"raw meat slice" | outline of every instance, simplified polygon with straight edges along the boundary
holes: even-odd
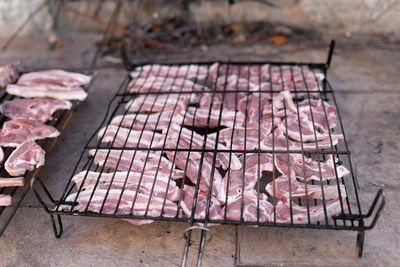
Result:
[[[24,184],[24,177],[15,177],[13,178],[0,178],[0,187],[6,187],[23,186]]]
[[[89,150],[90,155],[95,157],[94,159],[94,163],[117,171],[129,171],[129,170],[141,173],[143,172],[146,175],[151,175],[157,172],[171,177],[171,179],[175,180],[184,178],[183,171],[175,169],[173,164],[167,159],[157,152],[134,150],[125,150],[103,149],[96,150],[96,149]]]
[[[23,175],[27,171],[31,171],[39,167],[44,165],[45,159],[45,151],[38,145],[32,140],[29,139],[23,143],[14,150],[9,157],[5,163],[5,168],[11,176],[18,176]]]
[[[19,64],[17,63],[10,63],[12,64],[8,64],[0,65],[0,88],[4,88],[9,84],[16,82],[19,76],[19,72],[17,68],[15,67]]]
[[[150,76],[145,78],[140,77],[132,80],[128,86],[128,91],[131,92],[145,93],[148,92],[164,92],[162,93],[171,92],[199,91],[208,90],[205,86],[197,84],[190,80],[182,78],[159,77],[155,76]]]
[[[195,213],[194,216],[195,219],[206,219],[206,210],[208,205],[209,207],[208,219],[213,220],[223,220],[224,214],[224,209],[215,197],[211,195],[210,203],[208,203],[208,195],[200,191],[198,193]],[[182,192],[183,196],[180,205],[183,211],[187,218],[191,218],[192,212],[193,203],[195,192],[195,186],[184,185],[183,191]]]
[[[297,178],[309,180],[321,181],[336,179],[335,168],[332,155],[328,155],[328,157],[325,162],[319,162],[307,157],[302,158],[302,154],[289,154],[290,164],[290,171],[295,173],[294,174]],[[283,174],[287,175],[289,174],[288,165],[288,158],[287,154],[275,154],[275,160],[277,169]],[[340,166],[336,164],[336,168],[337,172],[339,178],[346,176],[350,173],[344,166]],[[321,168],[321,174],[320,176],[319,167]],[[303,167],[303,162],[304,164],[304,170]]]
[[[209,72],[209,76],[215,80],[218,76],[219,80],[221,76],[230,76],[234,75],[241,78],[248,79],[259,79],[263,77],[259,74],[264,72],[269,68],[269,64],[261,65],[242,65],[226,64],[214,63],[214,64],[210,66]]]
[[[0,163],[2,163],[4,159],[4,153],[2,148],[0,146]]]
[[[163,198],[167,197],[168,200],[177,201],[180,199],[180,190],[176,185],[175,181],[169,179],[169,177],[160,173],[149,175],[143,175],[138,172],[128,172],[102,173],[90,171],[82,171],[74,176],[72,179],[79,189],[83,183],[83,188],[90,189],[95,187],[103,189],[121,189],[125,188],[125,190],[139,190],[140,193],[151,194],[154,196]]]
[[[262,171],[267,171],[272,172],[274,168],[273,164],[272,155],[268,153],[262,153],[258,154],[254,153],[255,154],[246,154],[241,156],[240,161],[242,162],[244,170],[230,170],[225,174],[224,181],[224,187],[228,189],[228,198],[237,196],[242,194],[242,188],[246,191],[254,189],[262,175]],[[245,177],[243,180],[243,176]]]
[[[291,205],[292,206],[293,224],[303,224],[321,222],[325,221],[324,205],[313,206],[309,208],[310,222],[308,222],[308,214],[307,207],[296,204],[293,201]],[[276,204],[276,222],[281,223],[291,223],[290,204],[290,200],[287,198],[283,198]],[[328,219],[335,215],[340,214],[342,211],[340,202],[343,206],[343,213],[347,208],[347,203],[345,198],[341,200],[337,198],[326,203],[326,210]]]
[[[0,107],[1,113],[6,116],[12,119],[27,119],[39,121],[43,123],[47,121],[52,119],[52,115],[55,111],[60,110],[68,110],[73,106],[69,101],[53,99],[43,98],[37,98],[35,99],[16,99],[9,101],[4,102]]]
[[[87,85],[90,83],[91,77],[80,73],[69,72],[62,70],[48,70],[44,71],[31,72],[24,74],[19,78],[18,83],[20,85],[30,85],[47,84],[58,85],[62,87],[77,87]]]
[[[323,199],[323,195],[327,199],[334,199],[339,198],[338,185],[317,185],[307,184],[307,194],[306,191],[306,186],[303,182],[299,182],[295,177],[291,177],[291,187],[289,191],[289,178],[285,175],[275,178],[275,183],[271,182],[266,186],[266,190],[270,196],[274,197],[274,183],[275,185],[275,198],[281,198],[283,197],[288,198],[289,196],[299,198],[319,199]],[[342,197],[346,197],[346,191],[344,185],[340,184],[340,192]],[[291,195],[288,193],[291,192]]]
[[[274,131],[274,134],[268,135],[265,137],[260,146],[262,150],[285,150],[283,151],[289,150],[289,152],[296,150],[303,150],[300,142],[293,141],[286,138],[286,137],[279,128]],[[331,148],[330,140],[324,140],[322,141],[305,143],[303,141],[303,148],[305,151],[310,150],[316,150],[318,144],[318,149]],[[339,139],[332,137],[332,142],[334,146],[338,143]]]
[[[10,147],[15,147],[21,144],[27,140],[38,140],[48,138],[53,138],[59,136],[59,131],[55,128],[51,126],[42,123],[38,121],[26,119],[14,119],[4,123],[3,127],[0,134],[0,142],[1,146]]]
[[[188,95],[183,95],[179,96],[179,94],[161,94],[157,95],[141,95],[131,100],[125,105],[125,109],[132,112],[159,112],[174,111],[174,109],[176,113],[181,113],[185,110],[188,103]]]
[[[137,148],[135,147],[144,148],[160,148],[164,145],[165,135],[147,130],[140,131],[114,126],[116,125],[108,125],[100,130],[98,134],[98,139],[101,139],[101,143],[110,143],[114,147],[122,147]]]
[[[227,148],[231,148],[234,150],[244,150],[245,146],[244,144],[246,138],[246,150],[252,150],[257,148],[259,142],[258,138],[259,134],[259,130],[256,128],[247,128],[247,132],[244,127],[239,127],[237,128],[226,128],[219,131],[219,142],[224,143]],[[265,136],[263,131],[260,131],[260,140],[263,140]],[[216,136],[216,132],[211,135],[215,140]],[[246,137],[244,136],[246,132]]]
[[[336,108],[330,105],[321,99],[317,100],[312,99],[308,100],[307,99],[298,103],[299,111],[306,116],[310,122],[314,121],[315,126],[323,132],[327,133],[328,129],[332,129],[337,126]],[[311,108],[312,110],[312,115],[311,112]]]
[[[0,194],[0,206],[11,206],[12,202],[12,197],[9,195],[4,194]]]
[[[268,72],[263,72],[264,77],[265,79],[274,83],[292,82],[300,82],[304,80],[309,81],[315,81],[316,79],[323,80],[324,76],[322,73],[317,73],[307,69],[303,69],[302,67],[298,66],[280,65],[282,66],[272,66]]]
[[[179,125],[182,124],[183,119],[182,115],[178,114],[172,110],[166,111],[158,113],[148,114],[126,114],[117,116],[112,119],[111,124],[118,126],[123,126],[121,127],[130,128],[136,130],[143,130],[141,129],[150,130],[162,130],[169,127],[170,123],[174,123]]]
[[[182,65],[178,66],[164,65],[151,64],[153,65],[145,65],[138,67],[129,75],[133,78],[155,76],[162,77],[181,78],[196,79],[194,78],[201,79],[206,79],[208,72],[208,68],[205,66],[190,64],[192,65]]]
[[[273,211],[273,206],[267,199],[267,195],[260,193],[258,195],[256,190],[248,190],[243,193],[244,198],[242,202],[242,197],[241,195],[237,195],[231,198],[228,198],[228,201],[226,205],[227,212],[226,216],[228,220],[236,221],[240,221],[242,219],[246,222],[269,222],[273,219],[272,215]],[[242,211],[242,204],[243,202],[243,214]]]
[[[64,100],[77,100],[81,101],[86,100],[87,94],[83,88],[78,86],[72,86],[68,87],[59,85],[49,84],[34,84],[30,85],[20,84],[15,85],[13,84],[9,84],[6,89],[7,93],[18,96],[28,98],[43,97],[47,97],[59,99]]]
[[[188,107],[185,118],[184,125],[189,126],[201,128],[206,128],[207,124],[209,128],[216,128],[219,126],[234,127],[232,126],[238,127],[242,126],[244,121],[244,116],[242,113],[229,110],[223,110],[220,113],[220,108],[216,108],[211,110],[211,115],[209,108],[202,108]],[[221,114],[221,119],[219,118]]]
[[[93,188],[80,192],[77,199],[78,204],[72,207],[74,211],[83,212],[87,208],[90,212],[105,214],[113,214],[116,210],[116,214],[122,215],[126,215],[154,217],[161,217],[171,218],[176,216],[178,207],[174,202],[167,200],[164,203],[164,198],[151,196],[141,193],[136,194],[136,190],[130,190],[110,189],[107,196],[107,190],[103,189],[96,189],[90,202],[89,201],[90,197],[93,192]],[[77,193],[73,193],[66,198],[66,201],[74,201],[77,196]],[[58,210],[70,210],[72,206],[62,205]],[[150,224],[151,220],[142,220]],[[121,200],[117,209],[118,201],[121,196]],[[106,202],[102,205],[106,197]]]

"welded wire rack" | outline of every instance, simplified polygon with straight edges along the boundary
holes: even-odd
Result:
[[[55,200],[40,179],[36,179],[52,205],[47,205],[38,190],[34,188],[34,192],[45,209],[50,214],[54,233],[59,238],[63,232],[61,215],[70,215],[119,218],[137,220],[181,221],[190,223],[184,232],[185,244],[182,266],[186,265],[190,245],[199,245],[197,265],[201,265],[207,234],[212,238],[212,231],[207,227],[211,224],[224,224],[346,230],[358,231],[357,242],[358,253],[361,257],[365,231],[374,227],[384,206],[384,194],[380,189],[367,212],[363,211],[358,191],[358,184],[353,172],[350,153],[333,89],[327,80],[327,72],[335,48],[332,41],[326,63],[274,62],[195,62],[196,72],[189,73],[186,63],[166,64],[166,74],[154,65],[132,66],[123,48],[122,56],[127,71],[136,71],[137,77],[144,77],[144,82],[139,84],[137,79],[128,75],[109,104],[104,120],[88,141],[60,197]],[[258,82],[262,83],[261,68],[268,64],[268,77],[273,77],[272,71],[280,81],[285,72],[293,77],[295,70],[300,75],[303,86],[297,90],[295,80],[291,92],[299,121],[299,99],[305,101],[310,109],[315,140],[317,135],[311,103],[312,99],[321,99],[324,120],[329,123],[327,109],[335,107],[338,122],[335,128],[328,127],[328,145],[318,148],[318,142],[307,148],[308,143],[303,140],[302,127],[299,123],[300,146],[291,147],[287,123],[285,119],[284,145],[278,143],[280,136],[272,129],[270,135],[271,147],[261,146],[263,139],[261,96],[258,101],[257,146],[247,148],[247,126],[250,95],[268,94],[269,102],[273,105],[287,84],[270,82],[268,87],[249,88],[250,81],[243,87],[228,88],[228,74],[230,69],[239,72],[245,70],[250,78],[250,68],[258,74]],[[286,209],[288,216],[283,221],[276,190],[276,180],[280,175],[276,168],[276,156],[286,156],[290,179],[290,155],[301,155],[303,172],[305,176],[305,158],[311,158],[318,162],[319,179],[308,184],[304,178],[305,195],[311,186],[319,186],[322,192],[321,199],[304,198],[292,196],[291,183],[288,183],[289,203]],[[228,187],[232,180],[229,169],[238,155],[242,158],[242,166],[238,171],[245,177],[248,171],[246,157],[257,155],[255,191],[256,189],[255,219],[247,219],[244,193],[246,177],[242,179],[240,193],[236,196],[239,200],[238,218],[230,215],[229,190],[225,192],[224,204],[220,204],[221,216],[217,217],[211,215],[213,207],[213,183],[218,181],[218,176],[224,177]],[[237,111],[238,107],[237,98],[243,97],[245,108],[243,147],[233,149],[235,124],[238,120],[236,111],[233,121],[231,140],[224,146],[220,147],[220,130],[225,129],[222,123],[223,106],[232,100]],[[200,129],[193,123],[180,128],[174,133],[175,114],[179,112],[184,123],[190,108],[195,110],[194,117],[199,107],[197,102],[180,107],[182,99],[203,97],[207,94],[211,100],[205,116],[206,124]],[[145,172],[150,156],[157,155],[155,177],[161,177],[162,161],[169,159],[172,163],[169,168],[162,196],[156,196],[157,178],[147,187],[149,196],[144,203],[138,188],[146,176]],[[161,120],[161,115],[154,121],[157,131],[147,131],[143,127],[135,128],[140,116],[145,116],[144,123],[150,122],[151,111],[156,111],[157,98],[165,98],[165,103],[157,108],[160,113],[168,109],[173,113],[162,127],[157,127]],[[176,185],[183,192],[188,184],[195,189],[189,212],[183,210],[185,192],[172,201],[168,199],[169,188]],[[129,188],[131,171],[139,153],[145,153],[144,164],[136,190]],[[155,82],[145,83],[155,76],[169,77],[176,81],[181,78],[189,78],[191,85],[170,86],[163,80],[158,90],[151,90]],[[333,158],[334,179],[323,180],[321,163],[329,158]],[[127,127],[112,121],[118,114],[123,122],[134,102],[138,100],[140,104]],[[331,211],[331,202],[325,198],[324,190],[329,186],[333,187],[337,196],[335,212]],[[261,157],[271,154],[272,168],[267,172],[262,172]],[[228,170],[217,166],[217,160],[221,154],[229,154]],[[270,202],[271,217],[266,219],[262,217],[261,205]],[[188,166],[193,159],[198,159],[198,170],[193,174]],[[273,182],[273,194],[267,194],[264,188],[267,182]],[[200,241],[192,240],[193,230],[201,230]],[[339,175],[339,169],[344,167],[349,170],[348,177]],[[121,181],[117,172],[123,164],[126,170]],[[182,180],[172,181],[177,171],[183,172]],[[202,199],[206,202],[202,215],[197,214]],[[211,118],[216,111],[218,115],[216,126],[211,124]],[[342,134],[344,139],[336,144],[333,136]],[[205,194],[201,180],[209,178]],[[273,107],[270,117],[273,129],[275,119]],[[106,139],[107,131],[114,130],[111,139]],[[283,101],[285,116],[289,102]],[[168,139],[176,133],[175,144]],[[298,220],[298,210],[302,210],[303,218]],[[190,132],[190,138],[184,141],[184,134]],[[104,160],[95,160],[103,152]],[[216,101],[219,96],[222,104],[217,106]],[[318,218],[313,217],[319,207]],[[311,80],[316,86],[307,86]],[[210,166],[209,173],[204,166]],[[260,194],[269,198],[264,200]],[[77,174],[81,180],[77,182]],[[203,72],[200,76],[200,66]],[[126,158],[123,153],[130,155]],[[153,201],[157,200],[158,207]],[[142,108],[148,104],[147,109]]]
[[[15,214],[21,203],[30,189],[30,185],[32,178],[37,177],[44,166],[40,166],[32,171],[28,171],[23,175],[24,181],[24,186],[22,187],[14,186],[16,187],[0,187],[0,194],[10,195],[12,198],[12,206],[8,207],[4,206],[0,206],[0,237],[1,237]],[[73,115],[78,108],[80,101],[71,101],[72,107],[68,110],[59,110],[54,113],[50,122],[49,120],[46,124],[54,127],[62,134],[67,127]],[[53,138],[36,141],[42,148],[45,152],[46,161],[52,151],[55,147],[60,137]],[[4,159],[2,164],[0,164],[0,177],[10,177],[6,170],[4,164],[15,148],[4,148]],[[14,99],[22,99],[19,97],[8,94],[4,89],[4,93],[0,96],[0,103],[4,103],[6,101],[10,101]],[[90,82],[91,83],[84,87],[85,91],[88,92],[97,74],[94,72],[83,72],[92,77]],[[0,114],[0,125],[3,125],[9,119],[2,114]],[[25,73],[45,70],[41,69],[39,70],[31,70],[22,72],[21,75]]]

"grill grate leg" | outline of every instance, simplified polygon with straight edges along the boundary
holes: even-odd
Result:
[[[184,230],[183,236],[186,240],[183,257],[182,258],[181,266],[184,267],[186,266],[188,257],[189,249],[190,245],[199,245],[199,249],[198,254],[196,266],[201,267],[202,257],[204,253],[205,243],[206,241],[209,242],[211,241],[213,237],[213,233],[212,232],[208,227],[204,226],[192,226]],[[191,240],[192,236],[192,231],[194,230],[201,230],[201,236],[200,241],[195,241]],[[207,233],[209,233],[208,240],[207,237]]]

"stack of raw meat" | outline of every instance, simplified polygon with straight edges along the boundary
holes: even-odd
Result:
[[[171,217],[188,216],[199,220],[207,218],[213,221],[227,220],[233,221],[292,223],[309,223],[322,222],[347,209],[345,187],[338,181],[349,173],[345,167],[338,165],[337,159],[332,156],[320,161],[307,157],[307,151],[325,149],[330,151],[344,136],[332,131],[337,122],[335,108],[320,98],[319,84],[324,75],[296,66],[244,65],[228,65],[216,63],[210,66],[194,65],[173,66],[149,65],[140,67],[131,73],[132,80],[127,90],[138,94],[126,104],[124,113],[113,118],[110,124],[99,131],[98,137],[104,148],[90,151],[96,165],[101,167],[100,172],[84,171],[74,176],[73,180],[79,190],[67,197],[66,201],[78,202],[77,206],[63,206],[62,209],[110,214],[142,216],[146,219],[129,220],[135,224],[152,223],[151,217]],[[321,200],[325,205],[315,205],[313,201],[307,201],[307,205],[298,205],[297,198]],[[264,172],[275,172],[275,178],[269,182],[265,180]],[[260,187],[261,182],[267,183],[265,189]],[[328,180],[338,184],[326,184]]]
[[[67,100],[82,100],[86,98],[86,93],[82,87],[88,84],[91,78],[87,75],[59,70],[53,70],[25,73],[18,78],[18,72],[13,64],[0,67],[0,76],[1,86],[6,86],[7,93],[25,98],[16,98],[10,101],[6,101],[0,106],[0,110],[2,114],[10,119],[3,124],[0,134],[0,164],[4,159],[4,154],[1,147],[8,147],[15,148],[9,156],[4,165],[7,172],[11,176],[23,176],[26,171],[31,171],[43,165],[45,161],[45,151],[34,141],[49,138],[54,138],[59,135],[59,131],[52,126],[44,124],[48,121],[52,119],[52,114],[58,110],[69,110],[73,105]],[[23,186],[24,181],[23,177],[16,178],[0,178],[0,187]],[[11,197],[7,195],[0,195],[0,206],[6,206],[11,204]],[[11,84],[16,81],[16,84]]]

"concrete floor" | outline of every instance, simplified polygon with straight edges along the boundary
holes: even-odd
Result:
[[[379,188],[384,186],[387,204],[375,228],[366,234],[364,256],[360,259],[356,258],[355,242],[356,232],[263,228],[243,228],[240,256],[241,263],[247,265],[284,266],[399,266],[400,226],[400,194],[398,162],[400,158],[400,91],[399,85],[400,57],[400,48],[387,47],[339,46],[334,57],[329,75],[329,79],[336,90],[336,94],[359,183],[361,198],[365,212]],[[30,191],[0,241],[0,266],[179,266],[184,246],[182,234],[188,224],[180,223],[157,222],[139,227],[117,219],[101,219],[63,216],[64,234],[61,239],[54,238],[48,216]],[[69,126],[62,136],[41,174],[42,178],[55,197],[59,196],[81,152],[81,148],[102,119],[105,112],[104,108],[126,74],[122,69],[105,68],[100,70],[89,97],[80,107]],[[4,53],[0,54],[0,62],[20,60],[23,67],[37,68],[46,66],[62,68],[88,66],[93,55],[92,48],[96,36],[86,36],[84,40],[71,42],[61,51],[52,52],[46,51],[44,42],[40,40],[18,40]],[[206,245],[203,266],[232,266],[235,262],[235,226],[218,226],[213,228],[214,239]],[[303,49],[294,44],[288,44],[280,48],[256,46],[244,49],[249,53],[262,50],[269,59],[320,61],[326,57],[326,48]],[[190,265],[194,265],[197,249],[192,247],[189,261]]]

